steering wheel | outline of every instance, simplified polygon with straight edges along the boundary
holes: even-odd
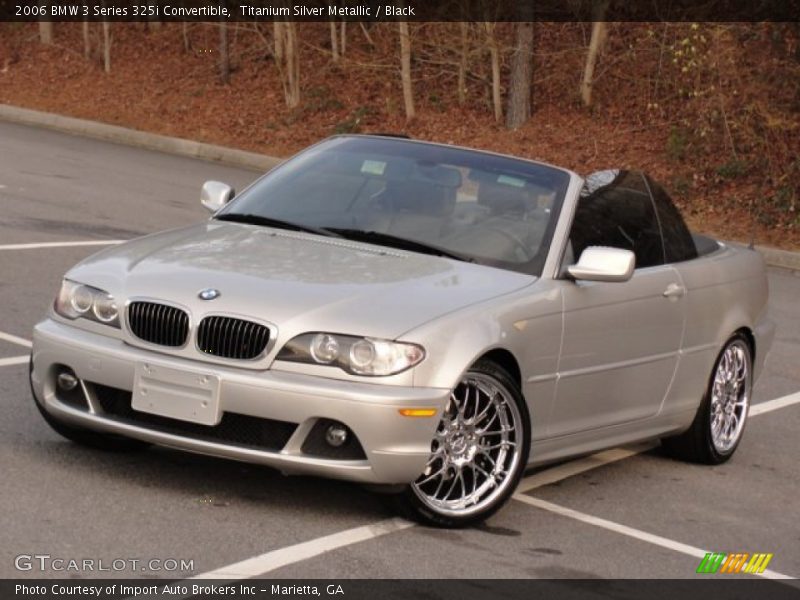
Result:
[[[526,262],[531,260],[530,249],[527,244],[515,235],[501,228],[497,227],[482,225],[482,229],[496,233],[509,240],[513,243],[516,248],[522,251],[522,255]]]
[[[479,228],[473,227],[454,232],[447,236],[447,239],[455,241],[464,238],[469,241],[477,229],[483,232],[493,232],[512,242],[516,254],[520,250],[525,261],[529,261],[533,258],[530,254],[530,249],[522,240],[513,234],[499,227],[487,226],[483,223]]]

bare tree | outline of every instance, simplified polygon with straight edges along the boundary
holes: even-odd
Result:
[[[533,21],[521,21],[515,24],[515,42],[512,59],[506,119],[506,126],[510,129],[517,129],[530,118],[532,97],[533,53]],[[527,3],[522,3],[521,10],[529,13],[532,9]]]
[[[486,39],[490,54],[492,77],[492,100],[494,112],[494,117],[496,122],[501,122],[503,114],[501,93],[500,68],[500,54],[498,42],[496,36],[496,23],[486,21],[484,24]]]
[[[466,100],[466,80],[468,65],[469,37],[469,23],[465,21],[459,22],[460,30],[460,58],[459,63],[457,84],[458,104],[463,105]]]
[[[90,27],[89,16],[83,16],[82,26],[83,54],[85,59],[88,60],[91,58],[91,50]],[[82,0],[82,5],[84,10],[88,10],[88,4],[86,0]]]
[[[42,44],[52,44],[53,40],[53,22],[46,19],[49,18],[46,14],[39,17],[39,39]],[[41,3],[46,12],[49,12],[50,1],[46,1]]]
[[[332,59],[334,63],[339,63],[338,35],[335,21],[330,21],[329,25],[330,29],[331,50],[332,54]]]
[[[340,48],[341,56],[344,57],[346,50],[346,40],[347,42],[346,33],[346,27],[347,21],[342,20],[340,26],[340,38],[341,36]]]
[[[607,23],[603,21],[609,4],[609,0],[605,0],[593,5],[593,24],[590,42],[583,76],[580,87],[580,95],[585,106],[590,106],[592,99],[592,91],[594,80],[594,73],[598,56],[602,51],[607,35]]]
[[[278,30],[280,36],[275,39],[276,55],[276,61],[281,77],[287,107],[294,108],[300,104],[300,84],[299,51],[297,36],[296,22],[282,22]],[[277,50],[279,46],[281,50],[282,61],[277,59]]]
[[[189,23],[186,21],[181,22],[181,29],[183,42],[184,52],[188,53],[191,49],[191,44],[188,32]]]
[[[148,28],[154,31],[160,29],[161,23],[156,16],[148,16]],[[157,3],[153,0],[148,0],[148,7],[156,7]]]
[[[413,91],[411,73],[411,43],[408,22],[400,21],[399,24],[400,44],[401,64],[401,77],[405,110],[407,120],[414,119],[415,113]]]
[[[90,28],[88,18],[84,18],[82,25],[82,33],[84,49],[84,58],[88,60],[91,56]]]
[[[360,21],[358,23],[363,34],[370,47],[374,48],[375,44],[364,22]]]
[[[40,42],[43,44],[52,44],[53,40],[53,23],[49,21],[39,21],[39,32]]]
[[[228,47],[228,33],[227,22],[223,20],[220,20],[219,25],[219,52],[220,56],[219,63],[219,75],[221,83],[228,84],[230,80],[230,63]]]
[[[284,23],[279,21],[273,21],[273,56],[278,66],[283,61],[284,51],[283,52],[284,42]]]
[[[104,71],[109,74],[111,70],[111,33],[110,28],[112,24],[108,21],[102,21],[103,43],[103,49]]]

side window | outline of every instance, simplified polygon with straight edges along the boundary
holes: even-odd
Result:
[[[699,256],[692,236],[679,211],[667,193],[648,176],[647,181],[650,188],[660,223],[664,241],[666,261],[671,263],[690,260]]]
[[[664,264],[664,251],[659,224],[654,207],[640,174],[622,171],[618,173],[613,182],[594,191],[587,189],[581,195],[573,222],[570,238],[573,255],[577,261],[584,249],[590,246],[606,246],[631,250],[636,256],[636,269]]]

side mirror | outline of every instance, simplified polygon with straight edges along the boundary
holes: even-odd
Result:
[[[610,247],[590,246],[583,251],[577,264],[567,267],[567,273],[576,280],[611,282],[622,282],[627,281],[632,277],[635,266],[635,255],[632,251]]]
[[[223,207],[232,200],[235,194],[235,190],[230,186],[224,183],[216,181],[206,181],[201,188],[201,204],[210,212],[214,213]]]

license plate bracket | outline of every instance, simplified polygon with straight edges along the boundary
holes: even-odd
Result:
[[[149,362],[136,363],[131,405],[134,410],[156,415],[209,426],[217,425],[221,418],[220,404],[219,400],[220,380],[218,376],[205,372],[193,371],[172,368]]]

